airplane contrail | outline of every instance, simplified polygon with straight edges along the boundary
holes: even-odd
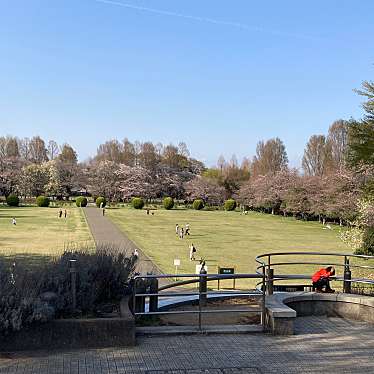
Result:
[[[269,29],[251,25],[235,22],[225,21],[204,17],[183,14],[181,13],[153,8],[145,7],[113,0],[93,0],[99,3],[107,4],[126,8],[144,12],[152,13],[165,16],[176,17],[187,19],[195,21],[208,23],[225,26],[233,27],[245,30],[268,33],[273,35],[290,37],[313,40],[317,38],[313,37],[304,35],[285,32],[277,30]]]

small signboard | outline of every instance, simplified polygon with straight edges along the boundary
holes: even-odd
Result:
[[[180,266],[181,261],[179,260],[181,259],[174,259],[174,266]]]
[[[220,267],[219,265],[218,270],[218,274],[225,275],[234,275],[235,273],[235,267]],[[235,278],[233,278],[233,289],[235,289]],[[220,288],[220,279],[218,279],[218,291]]]
[[[233,267],[219,267],[218,270],[219,270],[219,274],[230,275],[234,274],[235,272],[235,268]]]
[[[174,259],[175,273],[175,279],[177,282],[178,278],[177,279],[178,272],[178,267],[179,267],[181,263],[180,259]]]

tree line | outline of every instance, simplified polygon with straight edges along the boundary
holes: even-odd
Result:
[[[62,200],[74,195],[89,194],[96,196],[104,196],[111,201],[126,201],[137,195],[149,200],[168,196],[188,202],[201,198],[206,205],[221,205],[227,198],[235,198],[244,207],[274,214],[292,215],[304,219],[319,219],[322,223],[327,219],[336,219],[340,224],[361,225],[355,221],[360,215],[366,216],[360,210],[362,200],[370,201],[365,205],[371,209],[374,192],[374,83],[364,81],[362,89],[356,91],[367,99],[363,105],[365,116],[360,120],[338,120],[331,125],[327,134],[312,135],[306,145],[302,161],[302,172],[289,168],[286,148],[281,139],[275,138],[258,142],[253,159],[244,158],[240,164],[234,154],[230,160],[219,157],[216,167],[208,168],[200,161],[191,157],[187,145],[182,142],[177,145],[124,140],[109,140],[99,146],[95,155],[90,159],[79,163],[76,152],[70,144],[59,145],[53,140],[46,142],[38,135],[30,139],[7,136],[0,137],[0,195],[16,194],[26,198],[44,194]]]
[[[79,163],[76,152],[70,144],[59,145],[53,140],[46,143],[40,136],[36,136],[31,139],[25,138],[21,139],[10,136],[2,136],[0,140],[0,195],[5,196],[16,194],[25,198],[45,194],[58,199],[65,199],[71,196],[83,194],[102,195],[113,201],[127,200],[133,196],[142,196],[148,199],[162,197],[166,195],[180,198],[184,197],[183,184],[197,175],[201,174],[205,168],[203,163],[191,157],[186,144],[182,142],[175,146],[171,144],[165,146],[159,143],[155,144],[148,142],[141,143],[137,141],[132,144],[127,138],[120,142],[116,140],[110,140],[100,145],[95,156],[88,160]]]
[[[227,161],[220,155],[216,167],[206,168],[202,162],[191,157],[187,145],[182,142],[177,145],[145,142],[131,142],[126,138],[122,141],[110,140],[100,145],[95,156],[84,162],[78,163],[77,153],[70,144],[59,145],[53,140],[46,142],[39,136],[20,139],[12,136],[0,137],[0,194],[6,196],[13,193],[26,197],[38,196],[42,193],[61,199],[84,192],[94,195],[102,195],[113,201],[127,200],[133,196],[141,196],[149,199],[169,196],[180,199],[202,198],[206,204],[215,205],[232,196],[252,207],[275,213],[280,211],[304,215],[311,214],[336,216],[332,208],[317,208],[313,201],[321,201],[322,197],[315,197],[316,193],[325,194],[324,200],[331,202],[336,199],[337,192],[330,191],[333,185],[335,189],[348,190],[356,196],[361,187],[366,184],[373,160],[373,119],[371,101],[372,84],[364,82],[364,90],[358,92],[368,97],[369,101],[363,105],[367,115],[362,121],[348,120],[338,120],[331,125],[326,135],[312,135],[306,145],[302,161],[303,174],[289,168],[286,148],[281,139],[275,138],[258,142],[255,155],[252,159],[244,158],[240,165],[235,155]]]

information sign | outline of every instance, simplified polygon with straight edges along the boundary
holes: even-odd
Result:
[[[234,275],[235,273],[235,267],[218,267],[218,274],[223,275]],[[235,289],[235,278],[233,278],[233,289]],[[220,288],[220,279],[218,279],[218,291]]]

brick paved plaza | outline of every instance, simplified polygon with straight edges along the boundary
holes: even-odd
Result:
[[[374,326],[364,323],[336,318],[304,317],[297,319],[296,325],[297,335],[288,337],[276,337],[260,334],[169,336],[138,337],[138,347],[130,348],[81,351],[59,353],[17,354],[2,357],[0,363],[0,374],[97,374],[139,373],[144,374],[193,374],[278,373],[319,373],[323,372],[334,373],[374,373]]]

